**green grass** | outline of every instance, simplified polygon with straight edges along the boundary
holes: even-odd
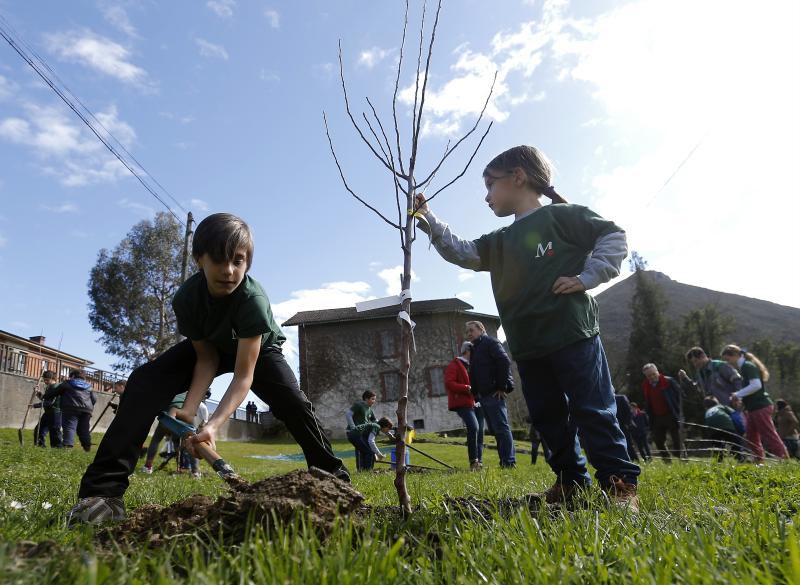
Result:
[[[14,430],[0,431],[0,583],[293,583],[297,584],[482,583],[800,583],[800,465],[792,463],[759,467],[726,463],[696,462],[668,466],[658,462],[645,466],[640,485],[641,514],[634,516],[607,506],[597,496],[588,509],[567,513],[519,512],[471,519],[447,514],[441,501],[448,496],[471,496],[494,499],[519,496],[546,488],[553,477],[541,460],[534,468],[523,455],[518,468],[507,473],[496,468],[496,452],[486,452],[487,471],[409,475],[409,488],[418,510],[407,523],[379,513],[360,524],[344,518],[324,544],[304,524],[303,519],[267,533],[256,527],[240,546],[225,546],[202,535],[177,542],[165,550],[103,551],[94,549],[91,529],[67,529],[62,518],[75,499],[77,484],[92,454],[18,447]],[[210,472],[201,480],[161,473],[151,476],[134,474],[125,499],[129,509],[147,503],[168,504],[194,493],[217,495],[225,488]],[[302,467],[302,463],[256,460],[248,455],[300,452],[292,442],[220,443],[219,450],[247,479],[256,479]],[[368,504],[378,507],[396,503],[391,474],[355,474],[354,485],[366,496]],[[421,449],[453,465],[466,466],[464,447],[419,443]],[[30,560],[19,559],[14,553],[20,541],[55,541],[54,550]],[[412,463],[437,466],[412,453]],[[334,444],[335,450],[352,450],[348,442]]]

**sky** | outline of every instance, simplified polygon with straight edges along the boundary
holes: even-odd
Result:
[[[553,185],[572,202],[589,206],[626,229],[630,249],[641,252],[651,267],[681,282],[799,307],[800,127],[800,3],[793,1],[650,0],[573,2],[565,0],[445,0],[436,37],[421,140],[419,168],[431,169],[445,147],[473,125],[496,73],[497,81],[486,115],[495,124],[466,174],[432,203],[434,211],[464,237],[473,238],[509,223],[486,208],[481,171],[490,159],[511,146],[531,143],[546,152],[557,169]],[[0,0],[0,15],[161,185],[198,219],[218,211],[237,213],[251,224],[257,245],[251,274],[265,286],[279,321],[301,310],[350,306],[361,300],[398,293],[402,255],[396,233],[345,192],[330,154],[321,115],[325,110],[346,178],[362,197],[389,215],[395,207],[390,178],[356,135],[345,115],[338,72],[337,43],[341,41],[349,94],[356,116],[365,110],[367,96],[388,124],[404,15],[402,2],[216,0],[31,2]],[[0,328],[22,336],[45,335],[49,343],[109,369],[115,357],[106,355],[87,319],[87,278],[101,248],[114,248],[134,224],[164,209],[4,42],[0,57]],[[414,299],[460,297],[482,312],[497,314],[488,277],[446,263],[420,238],[413,252]],[[399,118],[403,145],[408,144],[414,73],[409,67],[401,73]],[[476,143],[473,136],[436,175],[434,190],[459,173]],[[421,3],[411,1],[409,35],[417,39]],[[296,365],[296,333],[288,329],[287,357]],[[224,379],[213,386],[217,398],[224,389]]]

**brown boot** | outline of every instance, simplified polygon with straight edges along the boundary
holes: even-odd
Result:
[[[637,485],[625,482],[620,478],[612,475],[609,479],[610,484],[604,489],[611,503],[618,507],[637,514],[639,511],[637,491]]]
[[[532,500],[538,500],[543,503],[550,504],[569,505],[574,503],[578,496],[582,494],[583,487],[579,484],[572,482],[564,484],[557,480],[550,488],[543,492],[537,493],[530,496]]]

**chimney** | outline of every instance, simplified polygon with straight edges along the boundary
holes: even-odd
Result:
[[[29,340],[40,345],[44,345],[46,340],[45,336],[39,335],[41,336],[35,336],[29,337]]]

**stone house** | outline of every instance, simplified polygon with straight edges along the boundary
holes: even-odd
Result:
[[[360,312],[353,307],[299,312],[282,325],[298,327],[300,386],[315,405],[315,410],[325,429],[334,438],[345,436],[345,411],[367,390],[373,390],[379,398],[373,410],[378,417],[387,416],[394,420],[400,382],[399,365],[400,330],[396,318],[399,306]],[[464,323],[470,320],[478,320],[485,324],[488,335],[496,337],[500,321],[498,316],[474,312],[472,306],[456,298],[412,302],[411,317],[416,323],[415,333],[416,352],[412,354],[412,364],[409,376],[409,397],[408,420],[416,429],[431,432],[460,428],[463,422],[456,414],[448,411],[444,377],[445,368],[456,355],[463,339]]]

